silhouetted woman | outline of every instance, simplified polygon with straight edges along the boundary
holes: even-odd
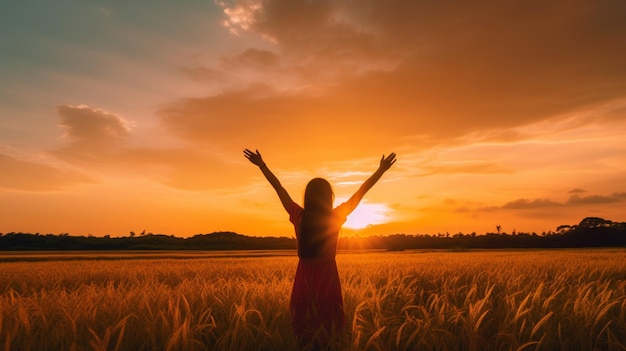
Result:
[[[258,150],[256,152],[246,149],[244,153],[245,157],[260,168],[262,172],[277,193],[282,204],[288,213],[290,222],[294,225],[296,234],[299,260],[292,292],[290,306],[293,330],[301,343],[305,345],[320,345],[344,327],[345,321],[341,288],[335,259],[339,232],[348,215],[355,209],[365,194],[396,161],[394,153],[382,157],[378,169],[367,179],[350,199],[333,209],[334,195],[331,186],[324,178],[314,178],[308,183],[304,195],[304,209],[295,203],[263,160]]]

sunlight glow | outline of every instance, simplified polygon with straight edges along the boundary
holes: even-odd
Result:
[[[362,229],[372,225],[382,224],[387,222],[390,220],[389,213],[391,211],[386,204],[378,203],[361,203],[348,217],[344,225],[344,227],[352,229]]]

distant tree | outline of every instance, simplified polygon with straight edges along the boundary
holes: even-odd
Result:
[[[572,229],[572,226],[570,225],[564,224],[566,225],[561,225],[556,228],[557,233],[562,234],[566,233],[567,232]]]
[[[134,231],[130,231],[130,237],[135,237],[135,235],[136,235]]]
[[[500,226],[502,225],[496,225],[496,229],[498,234],[501,234],[502,227]]]
[[[579,223],[578,227],[583,228],[590,228],[605,227],[609,227],[613,223],[612,221],[597,217],[586,217]]]

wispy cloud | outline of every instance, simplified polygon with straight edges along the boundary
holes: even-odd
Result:
[[[426,176],[448,174],[502,174],[511,173],[512,171],[501,165],[496,163],[478,162],[453,162],[449,163],[438,163],[420,166],[423,170],[422,176]]]
[[[563,207],[561,208],[594,205],[605,205],[626,202],[626,192],[616,192],[609,195],[591,195],[587,196],[573,195],[568,198],[565,202],[561,202],[548,199],[519,199],[503,204],[505,205],[494,207],[485,207],[481,210],[525,210],[545,208]]]
[[[94,179],[85,174],[71,170],[64,169],[46,164],[20,160],[4,154],[0,154],[0,185],[1,190],[2,189],[37,192],[45,192],[61,190],[77,185],[82,184],[95,183]]]
[[[61,159],[84,169],[109,172],[144,178],[175,188],[187,190],[202,190],[223,188],[233,184],[240,184],[241,178],[233,169],[239,166],[218,157],[213,153],[196,149],[192,147],[164,147],[131,145],[132,123],[123,117],[104,110],[83,105],[71,106],[60,106],[57,111],[61,127],[66,131],[64,138],[66,144],[51,152]],[[230,176],[224,177],[227,172]]]
[[[532,209],[539,208],[550,207],[563,206],[559,203],[548,199],[536,199],[532,200],[524,199],[519,199],[505,204],[500,208],[505,209],[514,209],[512,210],[521,209]]]

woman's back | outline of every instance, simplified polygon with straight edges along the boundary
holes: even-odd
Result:
[[[303,228],[303,221],[308,219],[304,218],[305,210],[294,202],[289,211],[290,217],[290,221],[294,226],[296,234],[298,246],[298,258],[310,260],[329,258],[334,258],[336,253],[338,237],[341,227],[346,220],[346,216],[344,213],[344,204],[332,210],[331,213],[323,217],[315,218],[313,215],[312,221],[308,223],[304,223],[307,227]]]

